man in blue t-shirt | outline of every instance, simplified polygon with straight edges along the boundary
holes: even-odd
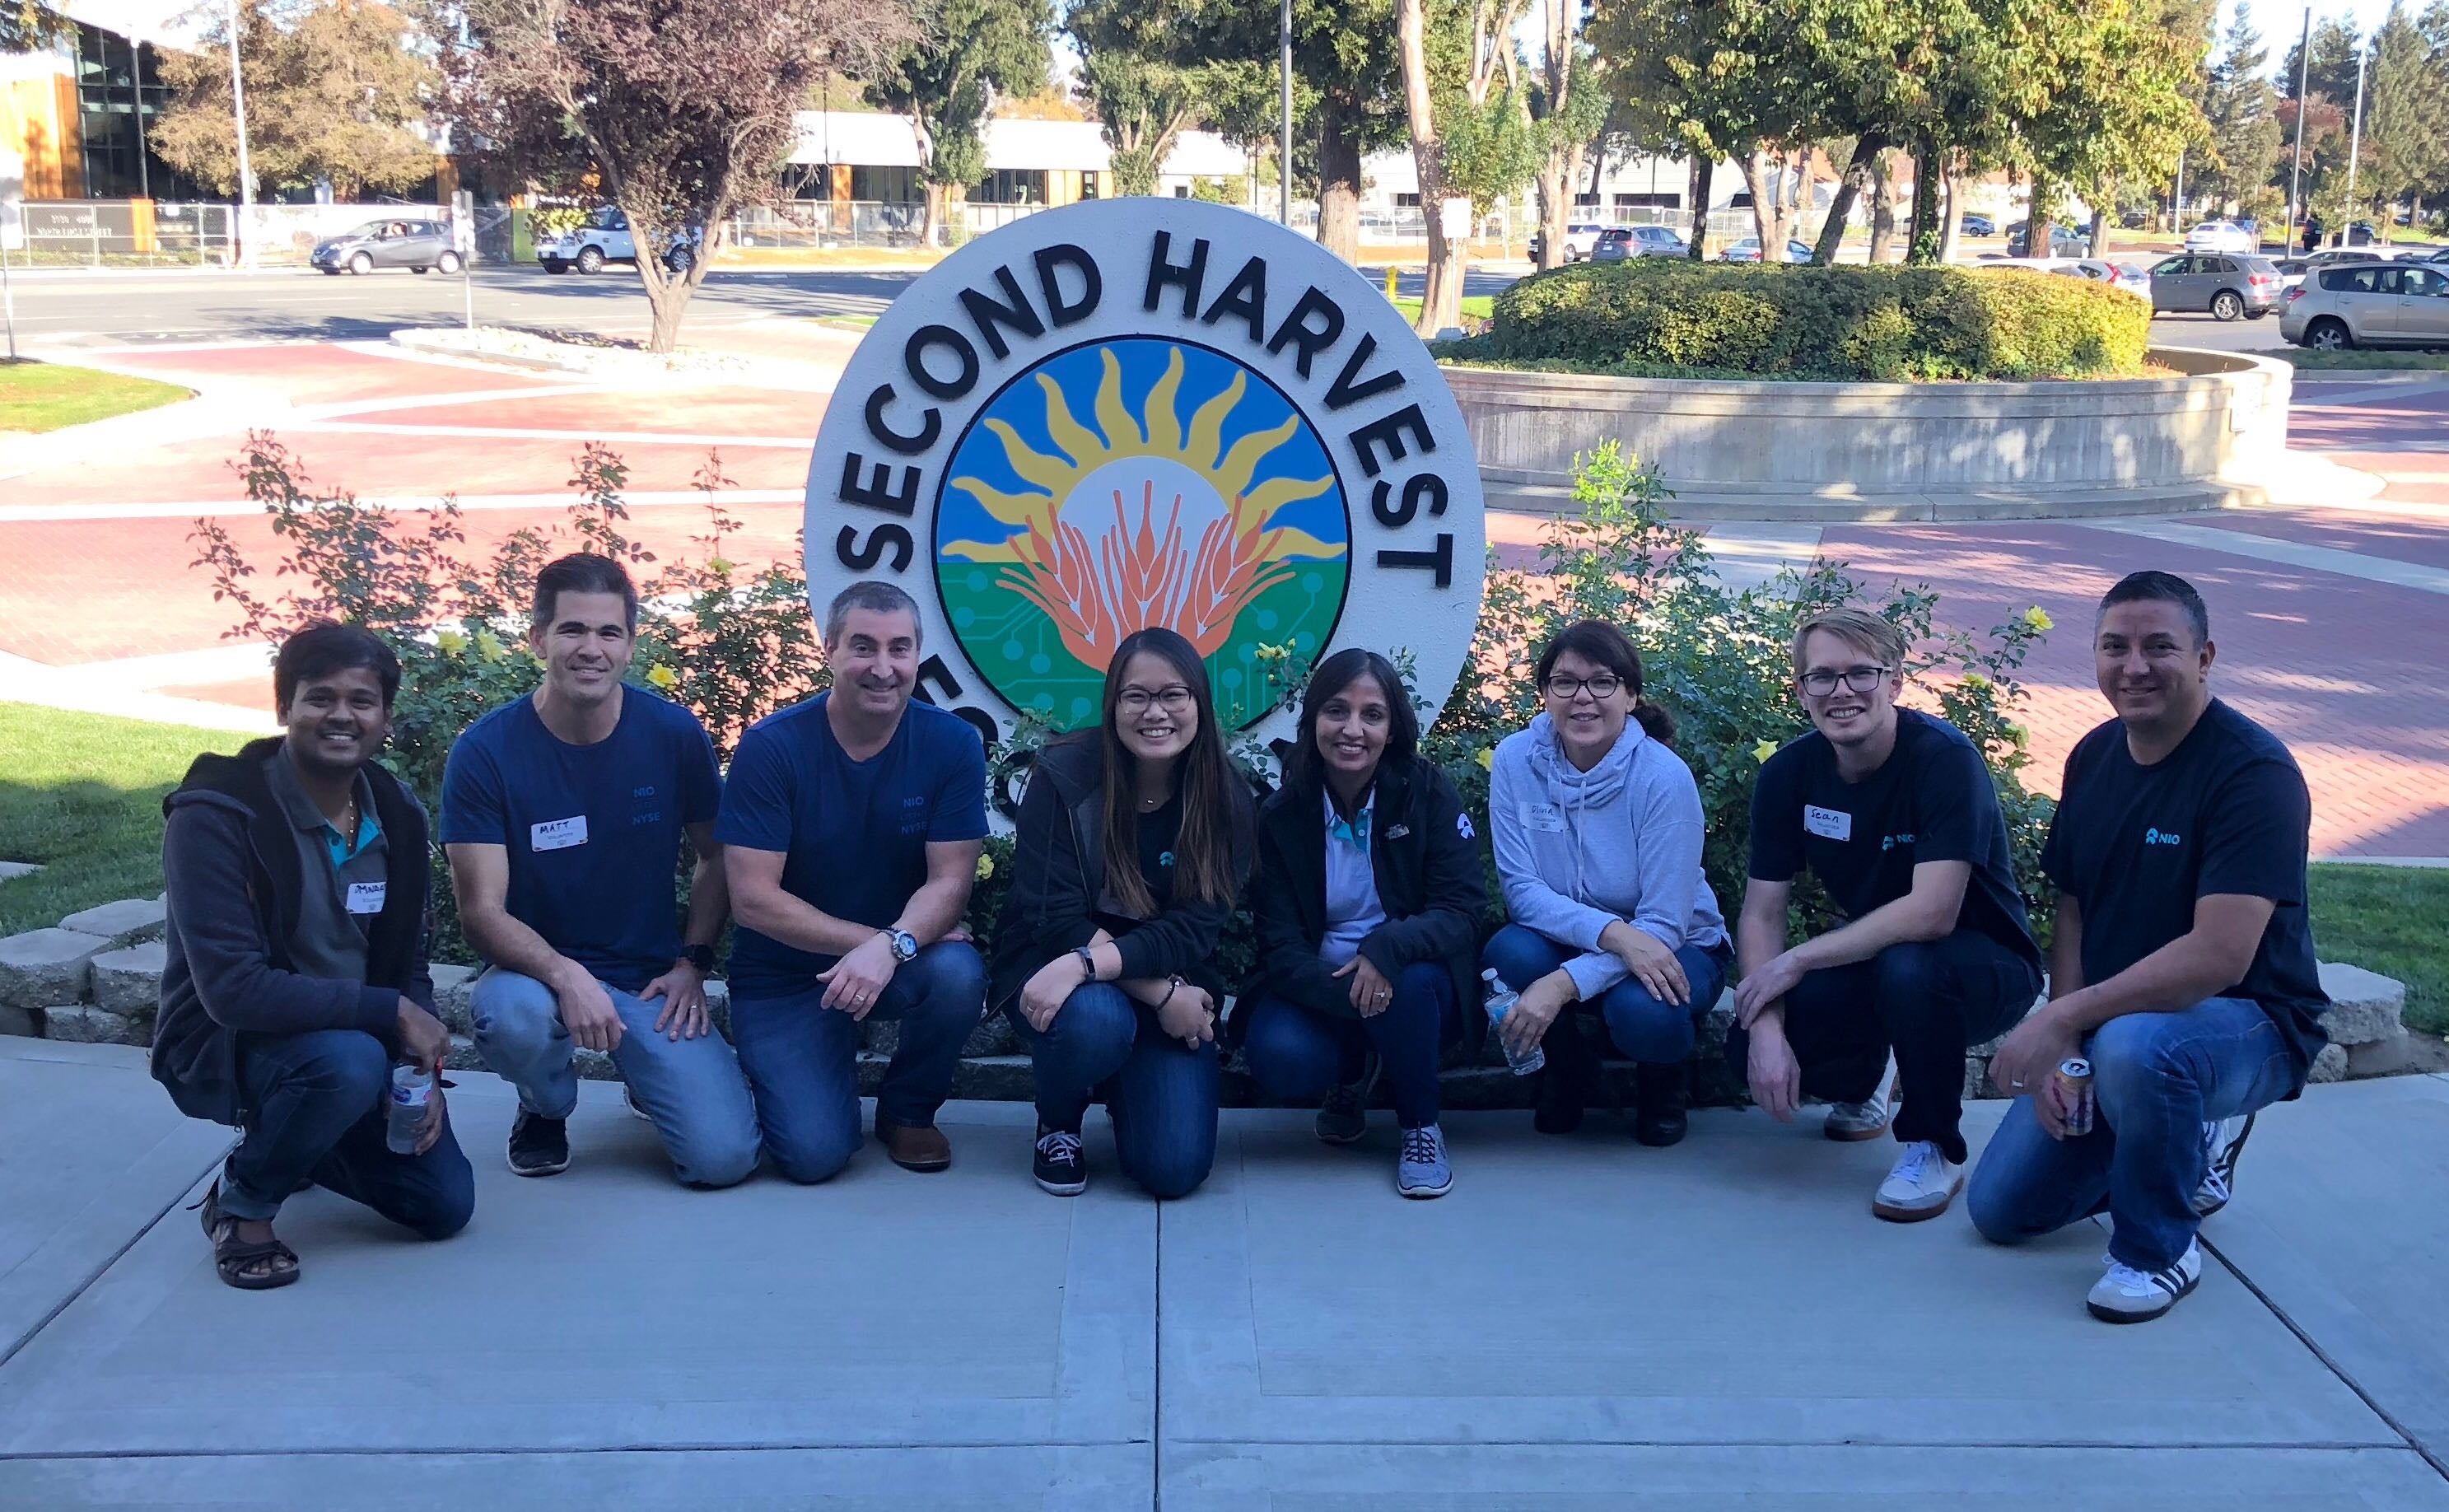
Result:
[[[2227,1203],[2237,1156],[2257,1109],[2298,1095],[2325,1038],[2320,1018],[2326,1009],[2306,912],[2310,795],[2290,752],[2268,731],[2209,694],[2215,654],[2206,605],[2189,583],[2160,572],[2127,576],[2104,596],[2094,636],[2097,685],[2116,713],[2073,751],[2042,863],[2060,892],[2051,957],[2051,1001],[2005,1038],[1991,1074],[2018,1097],[1983,1154],[1967,1203],[1984,1236],[2010,1244],[2107,1211],[2113,1224],[2105,1272],[2088,1296],[2089,1310],[2106,1322],[2142,1322],[2164,1315],[2201,1280],[2200,1221]],[[2070,1104],[2056,1069],[2075,1055],[2089,1056],[2093,1111],[2088,1133],[2069,1133]]]
[[[739,745],[717,826],[740,926],[732,968],[734,1038],[752,1087],[767,1150],[783,1174],[800,1182],[821,1182],[844,1168],[861,1141],[855,1056],[865,1018],[898,1019],[898,1042],[877,1096],[875,1133],[896,1163],[913,1171],[938,1172],[951,1164],[951,1145],[935,1125],[965,1041],[982,1018],[987,976],[979,954],[958,928],[974,884],[986,829],[986,770],[981,737],[961,718],[913,700],[920,659],[917,606],[891,584],[859,582],[834,597],[822,627],[832,689],[757,723]]]
[[[2032,1005],[2040,989],[2040,959],[2015,880],[2001,807],[1988,768],[1967,737],[1942,719],[1897,707],[1907,646],[1894,625],[1864,610],[1840,609],[1814,615],[1799,629],[1792,653],[1797,692],[1815,728],[1779,750],[1761,768],[1754,795],[1749,877],[1736,936],[1742,974],[1726,1055],[1757,1103],[1783,1122],[1805,1092],[1832,1101],[1823,1131],[1837,1140],[1870,1139],[1890,1126],[1889,1104],[1877,1094],[1892,1051],[1900,1103],[1892,1127],[1903,1150],[1874,1195],[1874,1214],[1898,1223],[1929,1220],[1945,1211],[1961,1186],[1968,1152],[1959,1127],[1965,1049],[2012,1026]],[[1788,948],[1788,904],[1794,877],[1807,867],[1839,917],[1838,926]]]
[[[490,1067],[518,1087],[520,1107],[509,1138],[508,1165],[521,1176],[550,1176],[569,1166],[566,1121],[578,1100],[573,1046],[609,1054],[623,1075],[632,1109],[656,1125],[681,1181],[697,1187],[728,1187],[752,1173],[760,1151],[754,1114],[735,1056],[709,1022],[704,984],[728,908],[723,863],[712,834],[722,783],[709,739],[693,713],[623,679],[634,649],[637,593],[622,565],[604,556],[577,552],[546,566],[536,582],[529,643],[546,669],[537,691],[479,719],[453,744],[445,771],[440,827],[466,936],[490,965],[472,989],[475,1043]],[[697,854],[685,929],[674,893],[683,834]]]

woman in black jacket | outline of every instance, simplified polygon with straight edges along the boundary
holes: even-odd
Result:
[[[1017,824],[1013,883],[998,918],[990,1001],[1006,1011],[1033,1055],[1039,1117],[1034,1177],[1048,1192],[1074,1196],[1087,1187],[1079,1133],[1090,1101],[1106,1100],[1123,1171],[1158,1198],[1184,1196],[1205,1180],[1215,1156],[1218,1075],[1215,1024],[1224,991],[1212,959],[1249,866],[1253,802],[1225,753],[1206,670],[1191,643],[1172,630],[1151,627],[1125,638],[1109,666],[1100,726],[1050,744],[1034,763]]]
[[[1328,1143],[1354,1144],[1365,1134],[1365,1101],[1382,1071],[1402,1132],[1396,1187],[1406,1197],[1434,1198],[1450,1189],[1452,1177],[1437,1115],[1439,1046],[1457,1033],[1464,1008],[1478,1007],[1477,928],[1487,893],[1475,830],[1449,778],[1417,754],[1418,724],[1396,669],[1377,653],[1352,648],[1327,658],[1309,681],[1284,785],[1261,807],[1254,902],[1260,966],[1234,1017],[1252,1076],[1269,1092],[1283,1098],[1323,1097],[1316,1131]]]

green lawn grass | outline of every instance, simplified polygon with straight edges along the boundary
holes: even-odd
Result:
[[[2449,1036],[2449,870],[2325,864],[2312,867],[2310,884],[2314,936],[2323,960],[2348,961],[2405,982],[2408,991],[2403,1018],[2410,1029]]]
[[[161,799],[176,785],[196,754],[204,750],[234,751],[248,738],[240,734],[0,703],[0,860],[42,863],[42,873],[0,883],[0,936],[53,925],[68,913],[123,898],[153,897],[161,893]]]
[[[0,432],[39,433],[164,405],[188,397],[191,391],[178,386],[72,366],[22,360],[12,363],[0,360]]]
[[[1493,316],[1493,296],[1465,296],[1461,301],[1461,314],[1467,318],[1489,319]],[[1392,301],[1408,320],[1417,321],[1420,314],[1423,301],[1418,298],[1398,297]]]
[[[2291,363],[2296,369],[2307,371],[2364,371],[2417,370],[2449,371],[2449,353],[2410,350],[2359,350],[2330,351],[2286,348],[2257,354]]]

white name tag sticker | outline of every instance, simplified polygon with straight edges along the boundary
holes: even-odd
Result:
[[[387,882],[359,882],[349,883],[346,895],[346,909],[350,915],[371,915],[380,913],[384,907],[387,894]]]
[[[538,853],[584,845],[588,841],[588,820],[584,814],[564,819],[532,824],[530,833],[531,850]]]
[[[1561,833],[1566,827],[1562,813],[1556,805],[1546,804],[1534,804],[1524,806],[1523,822],[1527,829],[1539,832]]]
[[[1851,814],[1807,804],[1803,808],[1804,827],[1809,834],[1841,842],[1850,841]]]

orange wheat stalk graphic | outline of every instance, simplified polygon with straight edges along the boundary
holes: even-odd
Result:
[[[1154,518],[1154,483],[1144,484],[1141,513],[1134,530],[1120,490],[1114,493],[1115,524],[1094,545],[1076,526],[1046,517],[1052,534],[1036,519],[1014,543],[1020,562],[1004,570],[1004,581],[1052,619],[1068,649],[1086,667],[1103,672],[1123,637],[1145,627],[1163,626],[1182,633],[1205,658],[1222,649],[1239,613],[1261,593],[1292,574],[1289,565],[1268,561],[1282,533],[1261,530],[1244,498],[1236,495],[1227,516],[1204,529],[1194,552],[1184,547],[1181,520],[1183,498],[1177,494],[1161,528]]]

